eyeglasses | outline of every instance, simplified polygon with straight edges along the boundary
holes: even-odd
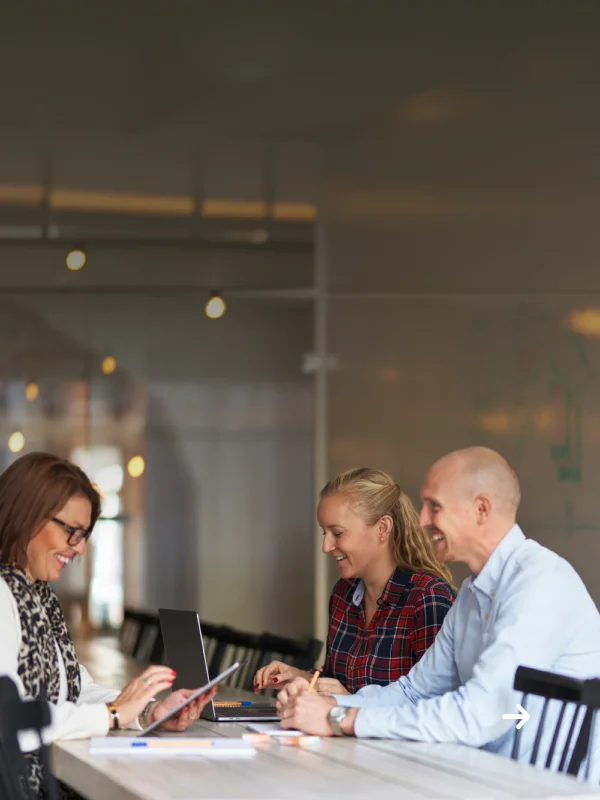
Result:
[[[51,517],[51,521],[61,526],[68,534],[68,544],[71,546],[76,546],[83,540],[88,541],[92,533],[92,529],[85,529],[72,526],[55,517]]]

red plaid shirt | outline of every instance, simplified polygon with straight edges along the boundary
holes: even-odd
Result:
[[[422,572],[412,572],[397,567],[378,600],[378,607],[368,627],[365,626],[364,586],[362,580],[339,580],[334,587],[330,600],[330,622],[325,663],[322,670],[322,676],[336,678],[352,693],[369,684],[387,685],[407,673],[431,645],[455,599],[455,594],[451,587],[438,577]]]

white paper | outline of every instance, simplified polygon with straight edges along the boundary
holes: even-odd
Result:
[[[158,757],[186,757],[251,756],[255,754],[256,750],[251,744],[240,739],[223,737],[218,739],[195,739],[170,737],[142,739],[138,737],[93,737],[90,741],[90,755],[114,756],[139,758]]]
[[[249,723],[245,726],[250,730],[257,733],[266,734],[270,736],[304,736],[305,734],[301,731],[293,729],[284,729],[277,723]]]

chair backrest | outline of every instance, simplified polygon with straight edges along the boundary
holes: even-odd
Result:
[[[267,633],[263,633],[261,637],[261,657],[259,668],[274,660],[280,660],[292,666],[302,670],[309,670],[314,667],[321,654],[323,642],[317,639],[313,639],[302,641]]]
[[[321,654],[323,644],[322,640],[314,639],[301,641],[264,632],[261,636],[260,650],[261,650],[259,661],[256,665],[256,670],[275,660],[279,660],[291,666],[306,671],[312,669],[316,664]],[[273,696],[276,692],[271,689],[262,689],[261,695]]]
[[[203,641],[209,676],[212,679],[218,675],[223,670],[222,666],[227,647],[227,631],[232,630],[225,626],[202,622],[201,624]]]
[[[236,661],[244,661],[243,666],[223,683],[232,687],[248,691],[252,690],[256,671],[274,659],[283,660],[290,665],[306,670],[312,668],[320,655],[323,645],[320,640],[298,641],[267,633],[256,634],[239,631],[230,627],[213,625],[203,622],[202,630],[210,677],[214,677]]]
[[[121,651],[126,655],[130,656],[141,663],[162,663],[164,659],[164,646],[161,633],[159,618],[157,614],[125,607],[123,622],[119,637]]]
[[[260,635],[236,630],[222,625],[217,632],[217,647],[212,659],[215,663],[219,660],[219,671],[222,671],[236,661],[244,662],[241,668],[227,679],[224,684],[238,689],[251,691],[253,687],[253,680],[260,658]]]
[[[125,608],[123,619],[119,633],[119,646],[122,653],[128,656],[133,656],[134,651],[141,632],[142,625],[141,621],[134,610],[129,608]]]
[[[51,800],[58,800],[59,795],[55,780],[52,774],[48,752],[42,740],[42,730],[51,724],[50,706],[43,700],[32,700],[24,701],[19,697],[16,685],[10,678],[3,676],[0,680],[0,797],[6,800],[33,800],[33,795],[28,782],[28,771],[26,762],[19,745],[18,736],[19,731],[32,730],[38,733],[40,744],[39,754],[44,767],[46,796]]]
[[[577,775],[588,752],[595,713],[600,705],[600,680],[580,680],[565,676],[521,666],[515,673],[514,689],[523,692],[521,704],[526,710],[527,698],[532,695],[544,698],[542,709],[530,758],[531,765],[537,764],[548,711],[552,702],[561,703],[549,748],[545,758],[544,767],[551,768],[563,729],[567,708],[571,705],[572,715],[570,724],[562,742],[557,771]],[[516,760],[519,756],[521,729],[516,729],[511,757]],[[578,733],[574,741],[575,734],[582,709],[584,713]]]

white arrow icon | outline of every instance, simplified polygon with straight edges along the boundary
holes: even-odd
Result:
[[[530,718],[530,714],[518,703],[516,706],[520,713],[518,714],[503,714],[502,717],[504,719],[515,719],[520,720],[516,727],[517,730],[521,729],[526,723]]]

